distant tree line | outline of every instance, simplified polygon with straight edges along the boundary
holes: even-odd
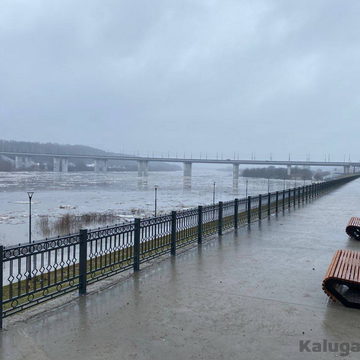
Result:
[[[115,155],[115,153],[108,152],[88,146],[78,145],[64,145],[53,143],[25,142],[24,141],[0,140],[0,151],[5,152],[28,153],[34,153],[49,154],[49,157],[32,157],[32,164],[27,166],[25,170],[35,170],[39,171],[44,170],[53,170],[53,159],[50,155],[66,155],[70,154],[83,155]],[[109,168],[114,171],[137,171],[137,161],[114,161],[112,160],[108,162]],[[76,159],[71,159],[69,163],[69,171],[92,171],[91,163],[94,163],[90,160]],[[163,163],[155,163],[149,162],[149,171],[171,171],[181,169],[178,165]],[[0,156],[0,171],[13,171],[15,168],[15,162],[13,157]]]
[[[277,168],[273,166],[270,166],[265,168],[248,168],[243,170],[242,176],[247,177],[263,178],[280,179],[293,179],[295,178],[305,180],[309,180],[313,179],[318,180],[322,180],[326,176],[330,174],[329,172],[325,171],[318,170],[316,171],[312,171],[307,168],[293,167],[291,169],[291,175],[288,175],[287,168]]]
[[[64,145],[53,143],[47,143],[31,142],[7,140],[0,140],[0,151],[13,152],[37,153],[54,154],[66,154],[89,155],[102,155],[109,154],[104,151],[92,147],[80,145]]]

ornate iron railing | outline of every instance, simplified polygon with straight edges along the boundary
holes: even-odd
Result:
[[[78,287],[79,269],[78,270],[79,256],[79,234],[76,234],[67,236],[15,246],[0,249],[2,253],[2,307],[2,316],[5,317],[39,303],[66,293]]]
[[[359,177],[359,175],[353,175],[315,184],[229,201],[171,213],[172,214],[143,219],[136,219],[133,223],[106,227],[93,230],[82,230],[77,234],[48,239],[27,244],[6,247],[0,246],[0,326],[2,326],[2,319],[48,300],[78,289],[80,294],[86,294],[86,285],[132,268],[136,271],[140,269],[140,264],[148,260],[168,253],[175,255],[177,249],[194,243],[202,244],[203,239],[216,234],[221,235],[223,231],[248,224],[301,205],[330,189]]]

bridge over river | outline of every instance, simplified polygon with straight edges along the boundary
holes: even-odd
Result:
[[[259,359],[326,359],[339,357],[342,352],[329,353],[328,349],[310,354],[307,347],[301,352],[300,341],[309,341],[311,350],[313,344],[327,342],[351,344],[360,340],[360,311],[329,302],[321,287],[322,279],[335,250],[341,248],[359,250],[359,243],[348,238],[344,231],[348,218],[359,213],[360,180],[354,180],[312,201],[300,204],[265,220],[213,237],[203,244],[146,266],[142,264],[142,270],[130,276],[121,275],[122,280],[100,282],[88,287],[88,296],[74,297],[72,302],[59,302],[54,310],[54,303],[43,305],[37,314],[26,314],[9,319],[6,325],[7,330],[0,333],[0,358],[6,360],[34,359],[38,360],[127,359],[172,359],[176,360],[203,359],[252,360]],[[351,353],[348,358],[359,358],[359,353]]]
[[[184,188],[187,189],[191,188],[192,168],[193,164],[218,164],[231,165],[233,168],[233,189],[236,194],[238,192],[239,174],[239,165],[286,166],[288,175],[291,175],[291,169],[293,166],[318,167],[336,167],[343,168],[344,174],[349,174],[351,171],[355,173],[360,166],[360,162],[313,161],[305,160],[269,160],[223,159],[197,158],[159,157],[149,157],[117,155],[89,155],[67,154],[28,153],[27,153],[9,152],[2,151],[0,155],[6,156],[14,159],[16,169],[20,169],[27,166],[33,158],[53,158],[53,170],[56,172],[68,172],[70,159],[80,159],[89,160],[94,162],[94,171],[99,172],[108,171],[108,161],[112,160],[123,161],[136,161],[138,165],[138,172],[139,182],[143,184],[147,184],[149,162],[183,163],[183,174]]]

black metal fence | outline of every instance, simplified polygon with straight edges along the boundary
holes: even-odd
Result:
[[[359,177],[359,175],[340,177],[333,180],[255,196],[209,205],[146,219],[135,219],[134,223],[107,227],[94,230],[80,230],[79,233],[16,246],[0,247],[0,327],[4,318],[23,310],[77,289],[80,294],[86,294],[86,285],[132,268],[138,271],[142,262],[168,253],[175,255],[177,249],[193,243],[201,244],[203,239],[215,234],[221,235],[223,231],[245,225],[288,210],[312,199],[330,189]]]

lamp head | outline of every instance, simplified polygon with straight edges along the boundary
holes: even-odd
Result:
[[[34,192],[28,191],[27,193],[30,200],[32,199]]]

